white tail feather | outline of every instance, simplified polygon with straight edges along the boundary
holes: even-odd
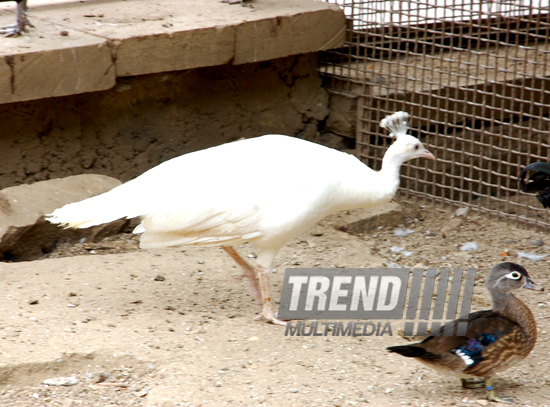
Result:
[[[386,128],[392,132],[388,136],[397,138],[398,136],[407,134],[408,127],[407,122],[409,115],[407,112],[399,111],[387,116],[381,120],[380,125],[382,128]]]
[[[103,194],[74,203],[69,204],[57,209],[52,213],[45,216],[50,223],[65,225],[66,227],[82,229],[114,221],[123,218],[131,218],[143,215],[143,212],[131,202],[136,202],[128,188],[122,188],[126,185],[122,185],[114,189]]]

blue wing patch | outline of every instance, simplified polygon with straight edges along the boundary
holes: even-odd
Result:
[[[496,341],[502,334],[495,334],[491,335],[487,334],[480,334],[477,338],[473,339],[467,339],[465,345],[459,348],[452,349],[450,352],[460,357],[468,367],[474,366],[475,365],[483,360],[482,353],[484,348],[490,344]]]

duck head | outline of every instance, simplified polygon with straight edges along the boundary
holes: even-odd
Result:
[[[497,265],[491,270],[485,282],[486,288],[492,293],[497,293],[504,295],[516,289],[523,288],[539,291],[544,291],[544,288],[534,283],[526,270],[523,266],[510,262],[506,262]]]

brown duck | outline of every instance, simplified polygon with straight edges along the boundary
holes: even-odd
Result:
[[[542,287],[537,286],[531,279],[525,268],[517,264],[506,262],[495,266],[490,272],[486,280],[485,285],[492,297],[493,309],[475,312],[468,315],[466,336],[443,336],[444,327],[435,335],[428,336],[422,342],[410,345],[388,347],[389,351],[417,359],[428,366],[442,373],[461,378],[464,388],[483,387],[483,381],[471,380],[475,378],[483,378],[488,400],[500,402],[512,403],[514,398],[504,396],[500,397],[496,396],[491,383],[491,376],[515,365],[527,357],[534,347],[537,337],[537,331],[535,319],[529,308],[510,292],[520,288],[543,291]],[[455,327],[455,333],[459,319],[451,322]]]

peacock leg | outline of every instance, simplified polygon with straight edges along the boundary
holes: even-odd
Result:
[[[257,266],[257,275],[258,279],[263,302],[262,311],[260,315],[254,319],[259,320],[265,320],[265,321],[273,324],[286,326],[286,322],[277,319],[273,311],[272,306],[269,285],[268,270],[262,266]]]
[[[235,249],[231,246],[225,246],[221,248],[228,254],[240,265],[243,270],[242,277],[248,278],[248,285],[250,294],[259,302],[261,301],[260,290],[255,274],[253,267],[240,256]]]

